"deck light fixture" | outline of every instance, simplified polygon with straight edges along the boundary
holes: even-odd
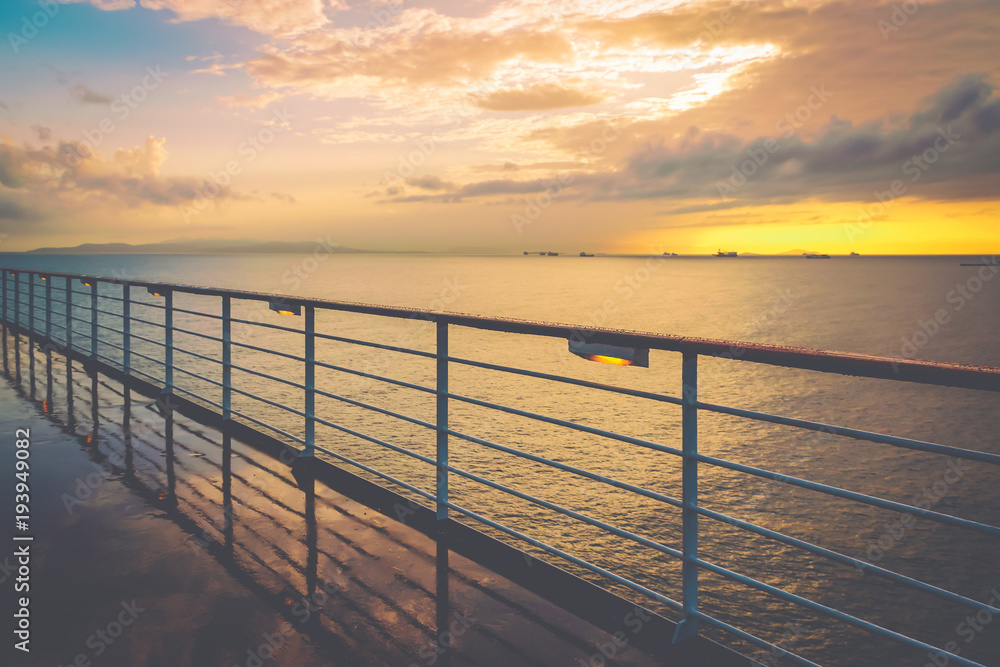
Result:
[[[301,306],[296,304],[289,304],[281,300],[269,301],[269,309],[279,314],[283,315],[300,316],[301,314]]]
[[[85,286],[90,287],[91,285],[91,283],[86,281],[81,280],[81,283]]]
[[[158,291],[158,288],[151,287],[147,287],[147,293],[155,297],[164,297],[164,292]]]
[[[623,366],[636,366],[645,368],[649,366],[649,348],[638,348],[622,347],[603,344],[587,343],[570,339],[569,344],[569,351],[573,354],[585,359],[597,362]]]

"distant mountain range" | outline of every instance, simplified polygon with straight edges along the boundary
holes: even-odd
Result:
[[[368,251],[328,244],[320,239],[315,241],[289,242],[242,240],[207,239],[205,240],[178,240],[136,245],[124,243],[83,244],[73,247],[48,247],[27,251],[28,254],[227,254],[272,253],[307,254],[319,248],[326,253],[363,253]]]

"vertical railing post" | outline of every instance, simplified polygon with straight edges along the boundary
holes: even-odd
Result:
[[[305,410],[306,415],[305,432],[305,446],[300,455],[304,457],[315,456],[315,438],[315,308],[308,305],[305,309]]]
[[[46,276],[45,285],[46,321],[46,331],[45,336],[48,341],[52,341],[52,283],[51,276]]]
[[[15,332],[20,331],[20,272],[15,272],[14,293],[14,318]]]
[[[72,287],[72,278],[65,278],[66,284],[65,288],[66,292],[65,301],[65,331],[67,352],[72,349],[72,296],[73,292]],[[67,362],[70,360],[67,355]]]
[[[232,371],[231,300],[231,296],[223,296],[222,301],[222,358],[223,364],[222,368],[223,396],[223,416],[225,420],[231,419],[232,381]]]
[[[6,323],[7,319],[8,303],[7,292],[8,288],[7,281],[8,272],[3,270],[2,275],[2,315],[0,318]]]
[[[29,336],[28,340],[29,350],[31,349],[31,335],[34,331],[35,314],[34,301],[34,289],[35,273],[28,272],[28,328]]]
[[[448,341],[448,323],[444,321],[438,321],[436,325],[437,331],[436,387],[437,391],[436,412],[437,440],[436,459],[437,463],[436,486],[436,516],[438,520],[448,519],[448,508],[447,504],[449,500],[448,477],[449,454],[448,449],[448,367],[449,346]]]
[[[697,355],[693,353],[684,353],[682,371],[682,528],[683,533],[682,542],[683,559],[682,570],[682,594],[683,618],[676,629],[673,641],[677,643],[698,635],[698,473],[697,456],[698,452]]]
[[[90,358],[96,361],[98,353],[98,287],[98,283],[96,279],[91,284],[91,351]]]
[[[169,394],[173,392],[173,291],[168,289],[164,294],[165,301],[164,320],[164,344],[165,386],[162,393]]]
[[[130,331],[131,307],[130,285],[127,283],[123,283],[122,292],[122,349],[124,374],[131,375],[131,335]]]

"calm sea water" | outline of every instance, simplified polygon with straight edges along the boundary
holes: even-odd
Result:
[[[0,265],[271,292],[425,309],[1000,366],[1000,276],[959,263],[982,258],[932,257],[860,257],[813,261],[796,258],[693,258],[465,257],[368,255],[300,256],[58,256],[0,255]],[[1000,585],[999,540],[924,520],[899,524],[901,515],[702,465],[701,498],[706,506],[986,602]],[[729,360],[702,359],[699,392],[702,400],[1000,453],[1000,397],[979,392],[844,377]],[[710,455],[912,504],[931,504],[934,510],[1000,526],[1000,475],[992,465],[961,464],[939,456],[702,413],[700,451]],[[703,556],[714,563],[940,646],[956,641],[962,654],[988,665],[1000,664],[1000,622],[970,625],[966,609],[703,518]],[[709,574],[703,574],[703,610],[825,665],[935,665],[930,657]],[[675,456],[453,401],[452,422],[456,430],[680,497],[680,474]],[[456,365],[452,371],[453,392],[673,446],[681,441],[677,407]],[[674,508],[456,438],[451,442],[454,465],[675,547],[679,546],[680,520]],[[453,476],[454,501],[499,522],[528,527],[524,532],[679,599],[679,567],[672,557],[587,527],[499,491]],[[680,392],[680,355],[653,352],[648,370],[587,363],[566,353],[566,341],[456,329],[452,332],[452,355],[676,395]],[[317,379],[322,390],[433,422],[433,396],[332,370]],[[320,312],[319,331],[432,351],[434,331],[426,322]],[[317,357],[327,363],[433,386],[433,364],[427,360],[324,340]],[[318,401],[319,416],[432,457],[433,432],[330,399]],[[318,436],[325,446],[430,490],[434,471],[419,461],[325,429]],[[301,353],[300,336],[237,324],[237,341]],[[244,373],[235,373],[238,387],[302,409],[297,390]],[[234,362],[300,382],[301,368],[240,348]],[[235,408],[301,435],[301,427],[287,415],[244,397]],[[257,305],[236,305],[235,316],[300,328],[302,319],[276,316]],[[176,326],[217,336],[216,322],[178,314]],[[179,334],[176,344],[213,357],[219,352],[212,342]],[[218,313],[213,299],[175,296],[175,306]],[[178,363],[215,379],[217,367],[179,354]],[[214,386],[178,375],[192,391],[217,400]],[[159,311],[136,306],[132,314],[158,322]],[[156,356],[157,347],[138,345],[136,351]],[[133,329],[155,339],[154,327]]]

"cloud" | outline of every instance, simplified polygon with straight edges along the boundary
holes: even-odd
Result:
[[[264,93],[256,97],[249,97],[244,93],[238,93],[231,96],[217,96],[215,101],[229,108],[251,108],[262,109],[272,102],[282,98],[281,93]]]
[[[869,201],[897,180],[904,184],[907,195],[936,200],[996,197],[996,175],[1000,173],[1000,98],[982,74],[962,77],[929,98],[902,124],[883,118],[856,125],[839,119],[825,125],[825,131],[812,139],[800,137],[789,124],[787,133],[745,140],[734,134],[692,128],[673,140],[650,141],[624,159],[615,170],[574,174],[570,184],[576,195],[595,200],[695,200],[660,214],[667,215],[707,212],[743,206],[791,202],[803,198],[818,198],[830,201]],[[518,181],[501,179],[470,183],[451,190],[447,196],[398,196],[393,202],[439,201],[540,192],[552,187],[553,179]]]
[[[77,84],[71,91],[72,98],[81,103],[90,104],[96,104],[107,105],[112,103],[112,98],[101,94],[94,91],[84,84]]]
[[[272,198],[284,204],[296,204],[296,199],[292,196],[285,193],[275,192],[271,192],[270,195]]]
[[[35,132],[37,136],[40,141],[46,141],[50,139],[52,135],[51,129],[47,127],[35,124],[30,127]]]
[[[0,198],[0,220],[5,221],[32,221],[39,218],[38,213],[13,201]]]
[[[435,176],[424,176],[426,177],[408,178],[405,181],[406,185],[427,190],[451,190],[456,186],[452,183],[446,182]]]
[[[552,82],[535,84],[522,88],[513,88],[494,91],[482,96],[475,96],[475,104],[481,108],[496,111],[526,111],[549,110],[562,108],[584,106],[600,103],[608,97],[607,93],[594,89]]]
[[[0,108],[5,109],[9,109],[8,105],[0,101]]]
[[[99,205],[133,208],[146,205],[161,206],[175,206],[199,199],[207,188],[220,190],[217,200],[238,199],[245,196],[200,178],[164,176],[159,172],[168,155],[164,138],[149,136],[142,145],[127,149],[119,148],[109,157],[95,151],[85,142],[59,141],[57,145],[36,149],[28,145],[18,145],[7,139],[0,139],[0,186],[70,209],[84,210]]]
[[[907,193],[929,199],[995,198],[995,175],[1000,172],[1000,126],[992,121],[1000,115],[1000,97],[995,97],[984,75],[967,75],[939,91],[899,127],[886,118],[857,125],[841,122],[831,123],[824,133],[811,140],[789,133],[745,141],[734,135],[718,133],[693,133],[678,140],[651,145],[631,155],[623,169],[600,177],[604,190],[600,198],[625,199],[674,199],[707,197],[765,204],[778,197],[818,197],[833,201],[870,200],[897,180],[905,184]],[[713,205],[700,210],[725,207]]]

